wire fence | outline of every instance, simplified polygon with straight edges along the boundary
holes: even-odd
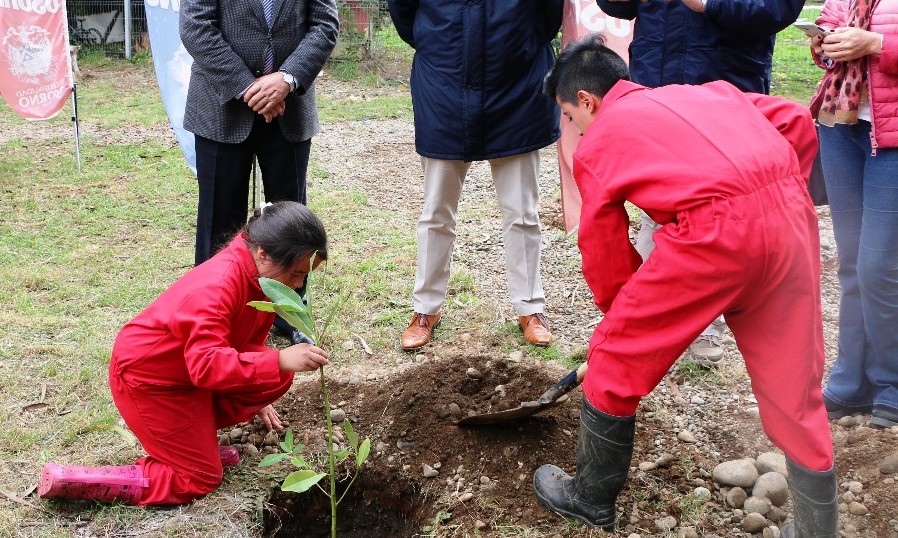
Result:
[[[405,81],[408,77],[414,51],[399,38],[390,20],[386,0],[337,0],[341,24],[338,43],[329,61],[329,69],[340,78],[368,77],[383,81]],[[150,53],[144,0],[66,0],[71,43],[85,50],[121,57]],[[810,96],[823,74],[812,62],[807,39],[801,31],[790,27],[778,34],[773,63],[772,92],[801,100]],[[813,21],[818,17],[822,0],[809,0],[799,19]]]
[[[100,52],[110,56],[131,58],[135,53],[150,53],[145,10],[143,0],[66,0],[66,6],[68,21],[70,44],[78,46],[82,51]]]

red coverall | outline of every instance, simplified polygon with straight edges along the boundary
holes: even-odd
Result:
[[[294,373],[279,370],[279,351],[264,346],[275,315],[247,306],[249,301],[266,299],[259,285],[256,265],[242,238],[238,236],[228,247],[181,278],[121,330],[113,347],[109,376],[113,399],[125,421],[149,455],[136,461],[151,481],[139,504],[181,504],[213,491],[221,484],[222,474],[216,430],[250,419],[263,407],[275,401],[289,389]]]
[[[781,98],[743,93],[724,81],[698,86],[666,86],[652,90],[621,80],[605,95],[597,116],[583,136],[574,155],[574,175],[584,202],[578,231],[584,276],[605,316],[594,332],[588,351],[589,370],[582,386],[587,399],[600,410],[613,416],[633,416],[641,398],[655,388],[678,357],[715,317],[723,313],[742,353],[767,436],[794,461],[813,470],[829,470],[833,464],[832,440],[820,390],[824,365],[817,216],[805,187],[817,144],[813,125],[807,108]],[[629,219],[623,201],[629,200],[663,226],[654,236],[656,247],[644,264],[628,238]]]

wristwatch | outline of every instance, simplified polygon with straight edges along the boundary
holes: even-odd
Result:
[[[295,78],[292,74],[282,71],[280,71],[283,77],[284,82],[288,84],[291,92],[296,90],[297,84]]]

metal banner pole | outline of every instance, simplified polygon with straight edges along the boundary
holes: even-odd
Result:
[[[79,128],[77,106],[77,95],[76,86],[73,82],[71,95],[72,111],[72,118],[75,143],[75,149],[77,168],[77,172],[81,174],[81,165],[80,142]]]
[[[258,161],[255,155],[253,156],[252,175],[253,190],[252,199],[252,211],[254,212],[256,208],[261,207],[263,203],[262,198],[262,189],[261,182],[257,179],[261,174],[258,168]]]
[[[126,59],[131,59],[132,55],[132,11],[131,0],[124,0],[124,33],[125,35],[124,52]]]

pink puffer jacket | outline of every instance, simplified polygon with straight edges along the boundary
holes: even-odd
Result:
[[[869,30],[883,35],[882,55],[870,57],[868,79],[868,89],[873,121],[872,140],[875,152],[876,147],[898,148],[898,0],[874,0],[873,8]],[[845,26],[849,11],[850,0],[826,0],[816,24],[828,28]],[[819,89],[812,101],[811,108],[815,116],[823,96]],[[825,68],[818,56],[813,56],[818,65]]]

